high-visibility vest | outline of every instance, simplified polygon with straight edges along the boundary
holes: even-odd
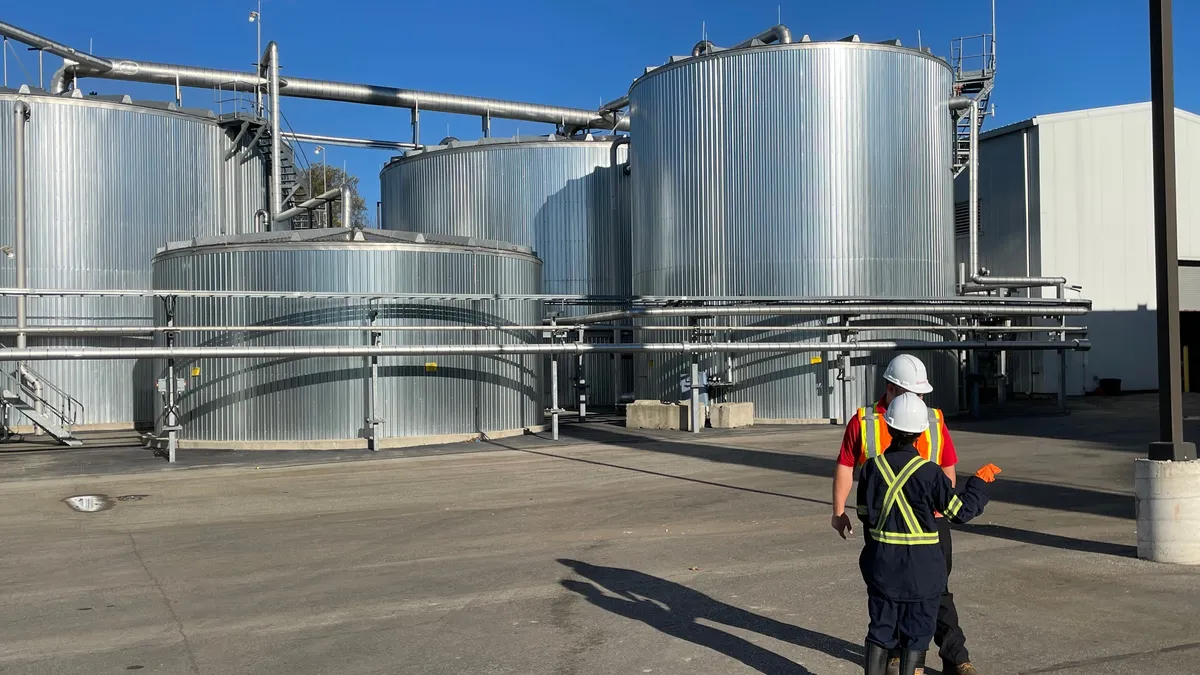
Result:
[[[871,538],[880,543],[895,545],[931,545],[940,543],[938,530],[928,531],[923,530],[917,517],[903,490],[906,483],[927,460],[914,456],[898,473],[894,472],[882,455],[878,454],[872,459],[886,487],[883,502],[880,506],[877,523],[869,523],[868,532]],[[901,516],[897,524],[903,526],[903,530],[887,529],[887,524],[893,510],[898,510]],[[947,513],[953,517],[962,507],[961,499],[956,495],[951,498]],[[865,518],[869,515],[868,507],[859,505],[858,513]]]
[[[858,412],[860,427],[860,450],[857,460],[859,466],[885,451],[891,443],[891,438],[882,414],[877,411],[875,406],[868,408],[860,408]],[[942,462],[943,436],[942,432],[944,425],[942,410],[931,408],[929,412],[929,427],[917,440],[915,444],[917,451],[922,458],[941,466]]]

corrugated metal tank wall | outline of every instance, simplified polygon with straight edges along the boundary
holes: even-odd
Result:
[[[265,205],[264,165],[261,157],[224,159],[233,138],[214,118],[117,101],[0,92],[0,148],[13,148],[13,105],[19,97],[32,108],[26,132],[28,285],[40,289],[149,289],[151,281],[150,262],[157,247],[171,240],[249,230],[255,211]],[[153,382],[148,365],[127,361],[47,362],[33,365],[46,378],[80,400],[85,405],[84,425],[124,425],[153,422]],[[152,325],[154,301],[147,299],[30,298],[29,325]],[[14,244],[13,164],[10,151],[0,163],[0,244]],[[145,346],[149,338],[53,338],[30,336],[29,346]],[[0,283],[14,287],[16,276],[12,260],[0,266]],[[7,300],[3,309],[6,323],[15,324],[15,301]],[[4,343],[16,344],[11,335]]]
[[[725,51],[656,68],[635,82],[630,91],[633,146],[632,290],[635,295],[929,297],[954,295],[953,205],[950,160],[952,125],[948,110],[953,75],[945,62],[915,50],[875,43],[802,43]],[[739,359],[731,400],[754,400],[758,417],[769,419],[818,419],[836,417],[841,406],[831,362],[812,363],[809,356],[761,355]],[[676,397],[684,360],[670,359],[639,370],[640,395]],[[875,391],[882,368],[871,368],[892,355],[858,356],[850,405],[863,404]],[[930,365],[944,406],[956,401],[955,358],[949,354],[921,354]],[[776,333],[766,340],[823,339],[810,333]],[[892,337],[936,338],[923,332]],[[722,372],[716,359],[705,365]]]
[[[622,168],[629,148],[610,139],[572,140],[560,137],[528,137],[453,143],[407,154],[390,162],[380,173],[383,224],[384,229],[479,237],[532,247],[543,261],[544,294],[626,296],[630,294],[629,178]],[[584,361],[590,403],[611,404],[616,400],[611,356],[587,355]],[[577,398],[571,382],[577,375],[574,359],[563,359],[559,402],[565,406]],[[566,308],[565,314],[585,313],[586,308]],[[611,337],[595,336],[596,340],[611,341]],[[627,378],[622,389],[631,390]]]
[[[279,292],[493,294],[528,295],[539,292],[541,263],[527,250],[513,246],[446,237],[420,243],[414,234],[370,231],[360,236],[318,230],[303,234],[254,235],[195,242],[161,252],[154,260],[154,284],[161,289]],[[202,368],[181,400],[185,441],[209,447],[260,447],[271,443],[324,442],[335,448],[356,444],[368,413],[366,358],[311,358],[301,359],[212,360],[178,364],[184,374],[194,365]],[[540,396],[541,358],[534,355],[381,357],[379,361],[378,397],[379,437],[390,439],[515,431],[543,424]],[[372,310],[379,311],[374,326],[540,325],[540,302],[515,300],[255,299],[179,299],[176,325],[256,325],[365,326]],[[212,333],[182,333],[180,344],[254,346],[366,345],[370,337],[363,331],[240,333],[233,339]],[[479,344],[540,342],[539,331],[476,332],[470,331],[382,331],[382,344]]]

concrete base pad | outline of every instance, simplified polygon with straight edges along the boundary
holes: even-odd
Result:
[[[178,442],[179,450],[196,449],[215,450],[258,451],[335,450],[363,450],[368,448],[367,440],[363,438],[320,440],[236,441],[217,441],[180,438]],[[407,437],[380,437],[377,446],[381,449],[390,449],[508,438],[529,433],[539,433],[548,429],[548,425],[537,425],[526,428],[490,431],[479,433],[475,432]],[[167,447],[167,438],[152,438],[147,443],[148,447],[163,449]]]
[[[1135,463],[1135,491],[1137,522],[1137,539],[1138,557],[1152,561],[1182,564],[1200,564],[1200,461],[1179,462],[1138,459]]]

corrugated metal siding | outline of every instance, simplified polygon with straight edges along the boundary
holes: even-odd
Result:
[[[224,249],[205,247],[171,252],[154,259],[155,287],[208,290],[535,294],[539,289],[541,264],[532,256],[446,246],[354,243],[341,245],[249,245]],[[184,438],[228,442],[331,440],[356,439],[368,415],[366,358],[280,360],[212,360],[197,364],[203,369],[182,399]],[[413,437],[520,429],[542,424],[540,356],[485,356],[384,357],[379,359],[378,412],[384,420],[379,437]],[[363,326],[371,309],[380,311],[375,325],[537,325],[541,318],[540,303],[527,301],[445,301],[421,303],[395,301],[271,299],[180,299],[176,322],[180,325],[273,324]],[[528,332],[488,333],[433,331],[383,332],[383,344],[455,344],[540,342],[540,334]],[[368,345],[367,334],[355,332],[244,334],[218,344],[247,345]],[[213,334],[184,333],[181,344],[218,345]],[[425,363],[437,363],[436,372],[427,371]]]
[[[950,154],[952,128],[946,105],[951,89],[951,73],[944,63],[910,50],[865,44],[813,43],[725,52],[664,67],[636,81],[631,90],[633,193],[633,293],[642,295],[947,296],[954,294],[954,245]],[[841,404],[830,362],[812,364],[808,356],[758,355],[739,359],[733,400],[754,400],[758,417],[772,419],[837,418]],[[676,396],[678,376],[686,367],[683,359],[668,359],[641,370],[642,396]],[[956,400],[955,358],[948,354],[926,354],[944,406]],[[859,356],[849,404],[862,404],[874,393],[876,383],[870,363],[884,363],[891,355]],[[820,339],[811,335],[791,334],[769,339]]]
[[[1200,311],[1200,267],[1187,265],[1179,265],[1179,293],[1180,311]]]
[[[543,293],[550,294],[622,296],[630,295],[629,178],[619,166],[613,167],[613,141],[523,140],[515,143],[496,140],[411,154],[388,164],[380,173],[384,229],[492,239],[532,247],[543,261]],[[614,404],[616,395],[608,356],[583,357],[591,404]],[[561,363],[560,405],[572,405],[578,396],[571,382],[579,376],[575,358]],[[606,308],[565,308],[564,314],[577,314]],[[628,146],[617,148],[617,165],[625,162]]]
[[[27,129],[27,243],[30,287],[73,289],[147,289],[151,281],[150,261],[157,247],[167,241],[249,229],[255,211],[265,203],[263,162],[257,157],[244,164],[237,159],[223,160],[232,137],[212,119],[118,103],[44,96],[20,96],[32,107]],[[85,424],[151,423],[154,383],[141,376],[147,368],[124,360],[99,362],[44,362],[36,368],[49,379],[85,404]],[[150,325],[153,319],[153,301],[128,299],[31,299],[29,303],[30,325]],[[0,165],[0,242],[13,243],[13,164],[7,157]],[[141,340],[105,338],[29,338],[30,346],[130,346],[147,344]],[[0,147],[12,148],[12,108],[17,95],[0,94]],[[0,266],[0,277],[5,285],[15,285],[15,269],[11,264]],[[5,304],[6,322],[15,323],[15,303]]]

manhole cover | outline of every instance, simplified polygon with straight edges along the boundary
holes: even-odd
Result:
[[[92,495],[79,495],[68,497],[63,500],[70,508],[77,512],[92,513],[98,512],[110,509],[115,506],[115,502],[107,496],[102,494],[94,494]]]
[[[131,494],[129,495],[122,495],[115,498],[119,501],[124,502],[133,502],[140,501],[149,496],[145,494]]]

